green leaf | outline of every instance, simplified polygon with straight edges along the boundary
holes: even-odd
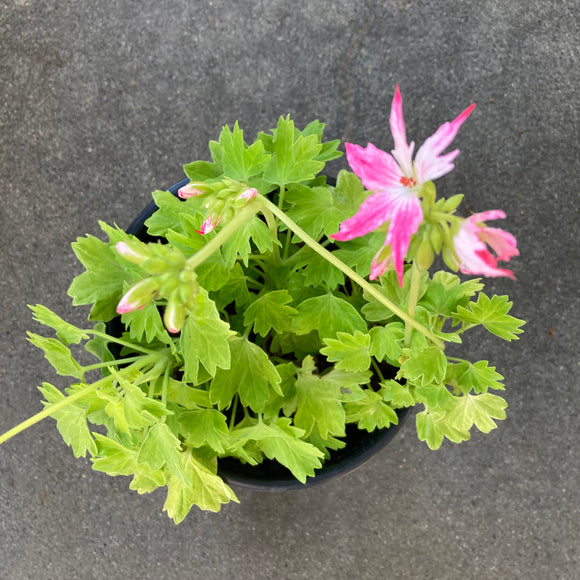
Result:
[[[416,415],[416,426],[418,438],[422,441],[425,441],[432,450],[438,449],[441,445],[444,437],[446,437],[453,442],[458,443],[462,441],[468,440],[470,436],[468,432],[458,430],[448,425],[444,411],[432,411],[426,410]]]
[[[333,339],[327,338],[322,341],[327,345],[319,351],[328,358],[329,362],[337,362],[336,368],[357,371],[368,369],[371,363],[369,351],[371,340],[370,334],[365,334],[359,331],[352,334],[341,332],[337,332],[337,339]]]
[[[150,235],[155,236],[166,236],[170,229],[181,234],[185,233],[182,220],[182,215],[187,214],[194,217],[198,214],[205,215],[205,210],[202,205],[207,201],[194,196],[185,200],[181,200],[168,191],[158,191],[153,192],[153,197],[158,208],[152,216],[146,220],[145,224]]]
[[[72,245],[74,252],[86,269],[85,272],[75,277],[68,291],[68,295],[73,298],[73,305],[83,305],[94,304],[89,316],[90,320],[108,321],[116,316],[116,307],[122,295],[125,282],[131,283],[135,281],[133,276],[119,264],[116,252],[106,243],[90,235],[84,238],[79,238]]]
[[[219,289],[215,298],[219,309],[223,308],[235,300],[236,308],[241,308],[247,304],[251,299],[246,280],[246,275],[239,263],[235,263],[232,269],[229,270],[225,278],[225,282]],[[202,283],[205,288],[206,286]]]
[[[460,431],[468,431],[474,424],[481,432],[488,433],[497,426],[493,419],[503,420],[506,416],[505,410],[507,403],[503,398],[489,393],[483,393],[485,394],[473,395],[468,394],[461,397],[457,397],[455,408],[448,414],[447,419],[450,426]]]
[[[154,302],[150,302],[141,309],[138,309],[122,314],[121,319],[123,323],[129,331],[129,337],[133,340],[142,344],[146,342],[151,343],[156,339],[166,344],[170,343],[171,339],[165,328],[158,308]]]
[[[312,135],[305,137],[301,135],[295,140],[294,124],[288,116],[285,120],[282,116],[274,132],[272,143],[273,155],[265,169],[263,175],[265,181],[278,185],[285,185],[311,180],[324,166],[323,162],[315,160],[320,153],[322,148],[317,135]]]
[[[510,302],[508,296],[500,296],[494,295],[491,299],[483,293],[479,293],[477,302],[469,302],[469,309],[459,306],[454,316],[457,320],[465,322],[472,325],[483,324],[487,330],[505,340],[509,341],[518,339],[517,334],[524,332],[520,327],[526,322],[506,314],[510,311],[513,302]]]
[[[301,253],[301,257],[295,264],[296,269],[304,268],[302,271],[304,285],[316,288],[321,285],[331,291],[336,289],[340,285],[344,284],[344,276],[342,272],[325,258],[308,248],[304,248]]]
[[[281,395],[280,385],[281,378],[268,356],[260,347],[244,338],[235,337],[230,340],[231,354],[231,369],[218,369],[210,386],[210,400],[221,409],[229,406],[235,394],[239,392],[240,400],[244,406],[248,406],[254,411],[258,413],[262,412],[273,391]]]
[[[374,232],[347,242],[338,242],[339,249],[332,254],[345,263],[349,265],[360,275],[366,278],[370,273],[371,265],[373,258],[381,247],[384,245],[385,238],[385,234],[380,232]]]
[[[153,470],[158,470],[167,465],[171,472],[181,480],[186,482],[186,476],[180,463],[181,451],[181,442],[173,433],[170,429],[167,424],[159,422],[152,425],[148,430],[142,442],[137,455],[137,463],[146,465]]]
[[[225,447],[229,434],[225,415],[215,409],[197,409],[199,410],[186,411],[179,414],[178,420],[187,445],[194,447],[200,447],[207,445],[218,453],[224,453]]]
[[[410,357],[401,364],[401,370],[404,377],[409,381],[416,385],[423,386],[442,383],[446,374],[447,364],[447,360],[443,352],[439,348],[432,346],[421,349],[405,349],[404,353]]]
[[[293,322],[293,332],[299,335],[306,334],[317,329],[321,338],[336,338],[336,334],[341,331],[353,334],[356,330],[367,333],[367,325],[355,308],[343,299],[328,293],[323,295],[305,300],[298,307],[298,312]]]
[[[324,439],[330,434],[340,436],[345,435],[345,413],[342,403],[341,386],[325,377],[313,374],[316,370],[312,357],[308,356],[303,361],[302,369],[298,369],[297,373],[298,377],[295,385],[297,396],[297,409],[294,419],[294,424],[305,431],[308,436],[315,427]]]
[[[281,418],[269,425],[260,422],[253,426],[237,429],[233,434],[239,447],[249,440],[256,441],[259,447],[269,459],[274,459],[289,469],[298,480],[305,484],[306,477],[314,475],[314,470],[321,467],[320,459],[324,457],[324,453],[311,444],[301,440],[304,430],[291,426],[291,419]]]
[[[80,329],[65,321],[49,309],[42,305],[30,306],[28,307],[32,310],[34,320],[55,330],[58,338],[67,345],[73,344],[77,344],[84,340],[88,339],[89,337],[85,330]]]
[[[262,294],[251,304],[246,309],[244,313],[244,325],[247,326],[253,324],[254,331],[264,337],[268,334],[272,327],[279,333],[285,332],[291,328],[293,316],[299,312],[294,308],[287,305],[292,302],[292,298],[286,289],[272,291]]]
[[[333,193],[336,207],[345,215],[344,219],[349,218],[359,211],[361,205],[370,194],[363,186],[359,177],[353,173],[342,169],[338,174],[336,186]],[[384,233],[382,236],[384,242]]]
[[[52,413],[51,417],[57,421],[57,427],[65,443],[72,448],[75,457],[86,457],[87,450],[92,455],[96,455],[97,451],[97,447],[88,427],[86,415],[87,413],[87,406],[74,402]],[[57,388],[50,384],[45,382],[39,389],[46,400],[42,402],[45,408],[60,402],[66,398]]]
[[[381,383],[380,395],[394,408],[398,408],[414,406],[416,402],[414,397],[407,385],[403,385],[394,380],[386,380]]]
[[[334,198],[329,187],[307,187],[303,185],[294,185],[286,192],[286,201],[294,205],[287,213],[289,217],[293,220],[311,236],[316,239],[324,232],[328,236],[338,231],[340,222],[349,217],[343,210],[334,206]]]
[[[446,380],[453,386],[459,388],[465,395],[473,390],[476,393],[486,393],[489,388],[497,390],[504,390],[504,385],[499,381],[503,381],[504,377],[495,371],[496,367],[489,366],[488,361],[482,360],[472,363],[463,360],[460,364],[449,365]]]
[[[397,362],[402,354],[402,342],[404,339],[404,324],[400,322],[394,322],[381,326],[377,326],[370,329],[370,354],[379,362],[386,360]]]
[[[83,369],[73,357],[69,348],[57,339],[43,337],[34,333],[28,332],[28,340],[35,346],[43,350],[45,357],[54,368],[59,375],[64,376],[70,376],[81,379],[83,374]]]
[[[355,401],[345,403],[346,415],[346,422],[351,423],[356,422],[359,429],[371,432],[378,428],[385,428],[392,424],[398,424],[398,417],[395,411],[388,405],[380,394],[365,388],[363,398]]]
[[[186,319],[179,339],[184,359],[184,375],[186,380],[197,384],[200,374],[200,364],[213,376],[218,368],[228,368],[230,364],[230,345],[227,339],[233,334],[227,323],[221,320],[214,303],[208,296],[205,290],[201,289],[195,298],[194,307]]]
[[[163,508],[176,524],[180,523],[187,516],[194,504],[203,510],[216,512],[220,510],[222,504],[232,501],[238,502],[236,495],[229,486],[198,459],[190,449],[180,454],[180,466],[186,477],[187,484],[181,479],[172,474],[169,478],[167,485],[167,497]]]
[[[268,163],[271,156],[264,151],[264,145],[259,139],[248,147],[244,141],[243,136],[243,132],[236,121],[232,132],[227,125],[223,127],[220,137],[219,142],[223,152],[221,160],[223,166],[224,174],[228,177],[241,182],[248,182],[252,176],[262,172]]]
[[[124,475],[126,476],[135,474],[139,469],[137,462],[137,450],[126,447],[120,443],[98,433],[94,434],[98,449],[98,456],[92,458],[93,470],[106,473],[112,476]]]
[[[227,268],[232,268],[239,256],[246,267],[249,262],[249,257],[252,252],[252,248],[250,242],[251,239],[260,253],[272,251],[274,244],[280,245],[278,240],[274,238],[272,233],[267,226],[262,220],[255,216],[238,229],[222,246],[223,255]]]
[[[205,161],[194,161],[183,166],[184,174],[192,181],[207,181],[212,180],[223,175],[223,168],[218,164]]]

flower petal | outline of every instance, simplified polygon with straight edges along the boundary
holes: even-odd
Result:
[[[403,279],[404,261],[410,242],[412,235],[417,232],[419,226],[423,220],[423,212],[420,201],[416,195],[403,194],[399,196],[394,200],[396,204],[386,237],[385,244],[391,244],[393,264],[395,268],[400,286],[403,286]]]
[[[385,255],[385,247],[382,247],[377,253],[374,257],[371,264],[371,269],[369,278],[373,280],[381,276],[391,266],[392,262],[392,256],[391,252],[386,251],[386,257],[382,257]]]
[[[364,235],[374,230],[390,219],[391,219],[396,199],[384,193],[376,193],[369,196],[361,205],[357,213],[352,217],[344,221],[340,225],[339,232],[330,236],[332,238],[338,241],[347,241]]]
[[[458,149],[441,157],[442,152],[449,146],[457,134],[459,129],[463,123],[471,113],[475,107],[475,102],[451,122],[447,122],[440,126],[438,130],[430,137],[426,141],[418,150],[415,161],[415,170],[418,182],[423,183],[427,181],[435,179],[448,173],[454,168],[453,161],[459,153]]]
[[[409,145],[407,144],[406,131],[402,108],[402,98],[399,89],[399,85],[397,84],[392,104],[390,116],[390,127],[394,142],[394,149],[391,153],[399,164],[403,172],[410,178],[413,174],[412,155],[414,148],[414,141]]]
[[[383,191],[391,186],[399,186],[401,179],[404,175],[396,160],[388,153],[377,148],[370,142],[366,148],[353,144],[345,143],[346,153],[348,162],[353,171],[361,180],[366,189],[375,192]]]

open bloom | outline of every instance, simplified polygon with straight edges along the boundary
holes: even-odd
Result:
[[[444,123],[419,149],[413,162],[414,142],[407,143],[401,95],[397,84],[390,115],[390,126],[395,145],[391,155],[369,143],[366,148],[349,143],[345,143],[347,159],[353,171],[361,180],[364,186],[373,193],[365,200],[356,214],[342,223],[338,233],[330,236],[338,241],[346,241],[369,233],[390,220],[384,245],[391,245],[391,254],[382,259],[375,255],[370,278],[374,279],[383,273],[392,262],[401,286],[403,276],[404,260],[412,235],[416,233],[424,217],[419,197],[423,184],[446,174],[454,168],[453,161],[459,153],[458,149],[442,155],[454,139],[460,127],[475,107],[474,103],[464,111],[453,121]],[[382,248],[379,253],[385,255]]]
[[[464,221],[459,231],[454,238],[455,252],[459,260],[458,266],[463,274],[479,274],[490,277],[506,276],[515,280],[513,271],[496,267],[499,260],[508,261],[511,257],[519,255],[516,239],[513,235],[501,229],[487,227],[483,222],[487,220],[503,219],[507,216],[500,210],[490,210],[472,215]],[[495,256],[488,250],[487,245],[493,250]]]
[[[221,220],[221,215],[214,221],[214,215],[213,213],[205,219],[200,226],[200,230],[195,230],[199,233],[204,235],[209,233],[214,230]]]

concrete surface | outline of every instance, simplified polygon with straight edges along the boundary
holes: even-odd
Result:
[[[33,324],[26,304],[42,303],[77,322],[86,314],[73,313],[65,291],[79,268],[68,245],[76,236],[98,232],[97,219],[127,225],[155,188],[164,188],[181,178],[181,164],[207,156],[207,140],[218,136],[221,126],[239,119],[248,136],[274,124],[280,114],[291,113],[299,125],[317,117],[326,122],[328,136],[391,148],[387,115],[396,81],[402,86],[409,135],[418,143],[474,100],[479,105],[455,141],[462,152],[455,171],[437,183],[441,193],[466,192],[470,210],[501,208],[509,215],[504,227],[517,235],[522,256],[512,264],[519,281],[495,280],[489,286],[514,298],[516,315],[529,321],[521,340],[510,345],[481,333],[467,342],[468,355],[492,360],[506,377],[509,418],[494,433],[432,452],[416,438],[412,421],[384,453],[352,475],[319,488],[288,494],[239,493],[241,505],[226,506],[219,515],[194,512],[177,528],[162,513],[163,491],[142,497],[128,490],[128,480],[92,472],[89,461],[76,460],[48,420],[0,447],[0,576],[1,580],[56,579],[270,579],[572,580],[580,578],[580,500],[578,284],[579,74],[578,2],[573,0],[386,0],[290,1],[110,0],[1,0],[0,5],[0,295],[0,426],[2,431],[40,409],[36,385],[54,379],[41,355],[24,338]]]

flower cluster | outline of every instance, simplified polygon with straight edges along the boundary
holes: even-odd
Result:
[[[345,144],[348,161],[353,171],[371,193],[354,216],[342,222],[338,233],[330,236],[337,241],[346,241],[366,234],[389,222],[384,246],[375,256],[372,262],[370,278],[375,279],[392,266],[396,271],[399,283],[402,287],[405,258],[408,252],[412,236],[417,233],[430,208],[428,191],[430,182],[450,172],[454,167],[453,162],[459,153],[459,149],[444,153],[457,134],[460,127],[475,108],[475,104],[471,105],[452,121],[444,123],[418,150],[413,161],[414,142],[408,143],[402,107],[402,98],[397,84],[390,115],[390,127],[394,142],[394,148],[390,154],[369,143],[366,148],[350,143]],[[460,222],[448,215],[456,234],[446,242],[452,257],[450,265],[465,273],[513,277],[511,270],[497,268],[497,260],[508,260],[518,254],[515,237],[501,230],[480,225],[483,220],[504,218],[505,214],[498,209],[480,213]],[[497,255],[492,255],[486,247],[487,242]]]

